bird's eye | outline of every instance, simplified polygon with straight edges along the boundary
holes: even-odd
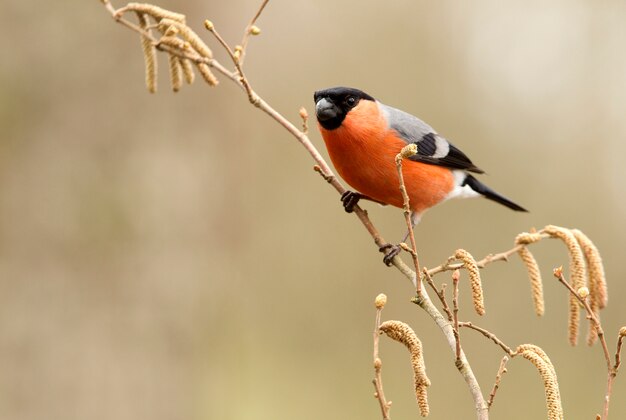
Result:
[[[357,102],[357,98],[354,96],[348,96],[346,99],[346,104],[351,107],[355,106]]]

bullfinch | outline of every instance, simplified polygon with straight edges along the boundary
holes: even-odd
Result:
[[[403,174],[412,212],[412,223],[417,223],[426,210],[451,198],[483,197],[501,204],[513,210],[523,212],[527,210],[489,188],[472,175],[485,173],[460,150],[440,135],[430,126],[415,116],[382,103],[361,90],[345,87],[334,87],[314,92],[317,122],[330,157],[338,173],[355,191],[348,191],[341,198],[346,211],[351,212],[361,198],[402,208],[403,203],[395,161],[395,157],[407,144],[417,144],[417,153],[403,163]],[[386,257],[385,262],[390,264],[390,258]]]

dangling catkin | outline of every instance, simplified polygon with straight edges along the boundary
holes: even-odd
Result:
[[[383,332],[390,338],[405,345],[409,351],[411,356],[411,363],[413,368],[414,376],[415,393],[421,416],[426,417],[429,413],[426,388],[431,384],[429,379],[426,374],[421,342],[416,335],[412,328],[406,324],[400,321],[391,320],[382,323],[379,328]]]
[[[548,418],[551,420],[563,420],[563,413],[558,383],[555,370],[550,360],[542,349],[536,346],[527,344],[518,347],[516,353],[520,354],[526,359],[532,362],[539,372],[544,384],[545,395],[548,412]]]
[[[483,294],[479,269],[474,258],[470,253],[463,249],[458,249],[455,253],[455,258],[462,261],[469,274],[474,308],[477,314],[483,316],[485,313]]]
[[[151,4],[141,3],[128,3],[127,5],[121,8],[116,11],[115,16],[117,18],[121,17],[123,14],[129,11],[134,11],[142,14],[146,14],[151,16],[155,18],[155,20],[168,19],[178,22],[183,23],[185,22],[185,15],[177,13],[155,6]]]
[[[193,66],[190,60],[188,59],[181,59],[181,63],[185,80],[187,84],[192,84],[195,78],[195,74],[193,70]]]
[[[168,28],[173,26],[177,29],[180,36],[190,43],[193,48],[201,57],[211,59],[213,55],[211,50],[197,34],[186,25],[171,19],[162,19],[159,23],[159,28],[164,32]]]
[[[176,56],[170,53],[168,56],[170,72],[170,79],[173,92],[178,92],[182,86],[183,82],[182,65],[180,59]]]
[[[593,243],[584,233],[577,229],[573,229],[572,232],[579,244],[583,252],[588,270],[590,296],[589,294],[589,305],[596,316],[599,317],[599,311],[607,305],[608,297],[605,274],[601,257],[599,251]],[[588,345],[592,345],[597,339],[597,331],[593,323],[590,323],[587,339]]]
[[[570,261],[570,282],[575,291],[581,287],[586,286],[585,269],[584,257],[581,248],[573,234],[567,229],[551,225],[548,225],[542,230],[552,237],[561,239],[567,247]],[[577,344],[579,322],[580,316],[580,304],[575,296],[570,294],[569,299],[569,324],[568,328],[569,342],[573,347]]]
[[[145,68],[145,81],[147,89],[151,93],[155,93],[157,89],[157,72],[156,49],[149,37],[140,34],[141,45],[143,53]],[[141,13],[137,13],[138,20],[140,28],[150,33],[150,31],[148,27],[150,22],[148,15]]]
[[[534,257],[528,248],[522,247],[518,252],[518,254],[526,266],[529,278],[531,289],[531,291],[535,312],[537,316],[542,316],[545,311],[545,306],[543,294],[543,287],[541,274],[537,263]]]

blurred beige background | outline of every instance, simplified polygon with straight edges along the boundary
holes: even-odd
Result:
[[[343,212],[337,194],[311,170],[313,161],[283,129],[248,104],[242,92],[225,80],[215,90],[198,83],[173,95],[162,70],[158,95],[148,95],[143,84],[143,65],[137,36],[112,21],[99,1],[35,3],[10,0],[0,4],[2,66],[0,80],[0,419],[380,419],[379,409],[372,395],[371,334],[374,319],[373,298],[382,291],[390,297],[383,318],[408,321],[423,339],[430,387],[431,419],[474,418],[472,402],[442,337],[429,318],[410,302],[410,284],[393,269],[388,269],[357,219]],[[537,1],[400,1],[390,2],[273,0],[259,22],[263,35],[251,40],[246,70],[258,93],[296,123],[302,104],[312,113],[312,91],[339,84],[358,87],[390,104],[421,116],[489,172],[482,180],[532,211],[522,215],[483,200],[449,202],[425,216],[417,231],[421,262],[428,267],[438,265],[460,246],[479,256],[509,248],[518,232],[550,224],[581,228],[595,241],[605,259],[611,300],[602,317],[612,353],[617,329],[626,323],[623,249],[626,201],[624,197],[626,120],[626,7],[623,2]],[[517,258],[484,271],[487,316],[477,321],[465,287],[462,293],[462,317],[492,330],[511,346],[532,341],[545,349],[555,363],[568,419],[590,419],[601,409],[606,374],[600,347],[569,347],[566,337],[567,295],[551,276],[552,267],[568,263],[564,247],[551,240],[534,247],[545,277],[546,315],[538,320],[533,313],[526,275]],[[491,416],[496,419],[546,418],[541,379],[527,361],[511,361]],[[159,3],[184,13],[200,33],[203,19],[210,17],[227,40],[237,42],[258,1],[174,1]],[[417,418],[407,354],[400,345],[383,340],[384,383],[394,419]],[[464,332],[463,343],[485,394],[490,391],[501,354],[496,346],[472,332]],[[405,227],[398,209],[365,205],[386,239],[400,239]],[[613,419],[626,418],[626,377],[616,380],[611,409]],[[311,138],[323,150],[319,133],[312,127]]]

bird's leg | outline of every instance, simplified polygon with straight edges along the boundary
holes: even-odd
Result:
[[[388,243],[383,245],[379,249],[380,252],[386,253],[382,261],[388,266],[390,266],[394,257],[398,255],[402,250],[400,246]],[[412,229],[419,222],[421,218],[421,214],[419,214],[412,212],[411,219]],[[407,229],[407,232],[402,241],[405,244],[409,236],[411,231]]]
[[[386,266],[391,266],[393,258],[399,254],[402,250],[399,245],[388,243],[383,245],[379,249],[379,251],[385,253],[383,260]]]
[[[407,229],[407,232],[404,237],[402,241],[403,243],[407,243],[406,242],[410,235],[410,230]]]
[[[411,228],[414,229],[416,225],[420,222],[421,218],[421,214],[415,213],[416,212],[411,212]],[[406,242],[410,235],[411,231],[407,227],[407,232],[402,241],[402,242],[406,243],[408,242]]]
[[[351,213],[354,211],[354,207],[358,204],[359,200],[363,199],[375,202],[382,205],[386,205],[386,204],[367,196],[357,192],[348,190],[342,194],[341,198],[344,208],[346,212]]]

